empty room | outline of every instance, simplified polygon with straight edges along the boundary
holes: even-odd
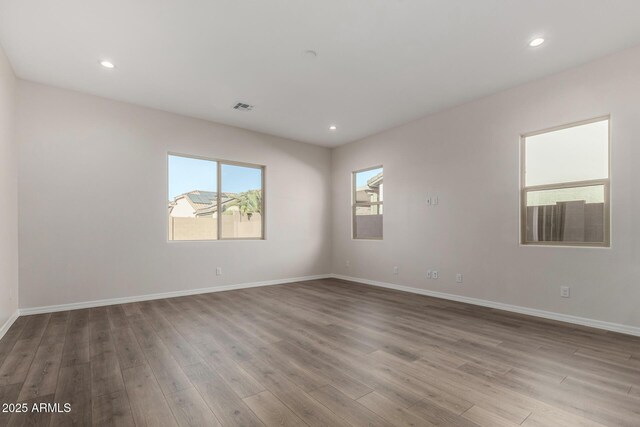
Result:
[[[640,176],[640,25],[640,3],[636,0],[82,0],[0,0],[0,426],[407,426],[640,427]]]

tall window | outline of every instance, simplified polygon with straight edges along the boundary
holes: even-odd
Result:
[[[523,156],[521,201],[522,219],[522,244],[532,244],[591,246],[609,246],[610,241],[609,206],[610,179],[609,162],[609,117],[565,126],[561,128],[529,134],[522,137],[522,152]]]
[[[353,239],[383,239],[383,169],[381,166],[359,171],[353,172],[353,206]]]
[[[264,211],[263,188],[264,170],[263,166],[213,160],[168,154],[168,212],[169,240],[209,240],[232,239],[264,239]]]

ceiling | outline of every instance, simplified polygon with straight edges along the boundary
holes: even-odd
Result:
[[[0,0],[0,40],[17,74],[21,78],[325,146],[337,146],[431,113],[574,66],[640,42],[640,0],[187,0]],[[238,101],[256,106],[251,112],[239,112],[232,108]],[[528,47],[528,42],[539,35],[548,41],[538,48]],[[98,64],[101,59],[111,60],[117,67],[109,71]],[[303,53],[307,50],[317,51],[317,57]]]

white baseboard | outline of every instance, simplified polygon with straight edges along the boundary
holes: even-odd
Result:
[[[2,339],[6,333],[13,324],[20,314],[19,310],[16,310],[12,315],[4,324],[0,329],[0,339]]]
[[[192,295],[290,283],[329,278],[335,278],[375,286],[460,302],[553,320],[636,336],[640,336],[640,327],[625,325],[546,311],[537,309],[513,305],[457,295],[416,288],[366,279],[334,274],[327,274],[239,284],[170,292],[118,298],[106,299],[76,303],[20,309],[0,328],[0,339],[3,336],[19,315],[26,315],[55,312],[127,303]]]
[[[640,327],[636,327],[627,325],[596,320],[592,319],[552,312],[531,308],[507,304],[474,298],[405,286],[366,279],[352,277],[336,274],[330,275],[334,278],[375,286],[418,294],[443,299],[455,301],[512,312],[553,320],[574,324],[636,336],[640,336]]]
[[[106,299],[75,303],[47,306],[28,308],[21,308],[18,315],[28,315],[80,309],[128,303],[192,295],[226,291],[282,284],[321,279],[330,278],[330,274],[325,275],[319,275],[273,280],[212,287],[188,290],[184,290],[127,297]]]

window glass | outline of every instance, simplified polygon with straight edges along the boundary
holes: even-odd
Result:
[[[383,236],[383,218],[382,205],[378,206],[357,206],[355,216],[355,237],[361,239],[381,239]]]
[[[383,186],[382,182],[383,176],[383,167],[355,173],[356,197],[356,202],[383,202]]]
[[[574,182],[608,178],[609,148],[608,140],[609,128],[609,120],[605,120],[544,133],[526,138],[526,168],[525,182],[526,186],[533,186],[565,182]]]
[[[262,169],[259,168],[222,164],[222,179],[222,238],[262,238],[263,195],[262,188]]]
[[[169,224],[169,240],[217,240],[217,162],[213,161],[179,156],[168,155],[169,195],[168,208]]]
[[[383,239],[383,197],[384,193],[383,176],[383,168],[381,167],[361,171],[353,172],[353,196],[354,200],[353,205],[353,237],[357,239]]]
[[[263,194],[263,166],[233,163],[169,154],[168,159],[168,240],[262,239],[264,235],[263,224],[264,209]]]
[[[608,246],[610,230],[609,215],[609,119],[601,119],[586,123],[566,126],[566,128],[538,133],[523,138],[524,162],[523,168],[522,209],[523,213],[522,230],[522,243],[557,243],[599,246]]]
[[[605,189],[603,185],[594,186],[532,191],[527,193],[527,241],[532,242],[598,243],[604,241],[605,223]]]

